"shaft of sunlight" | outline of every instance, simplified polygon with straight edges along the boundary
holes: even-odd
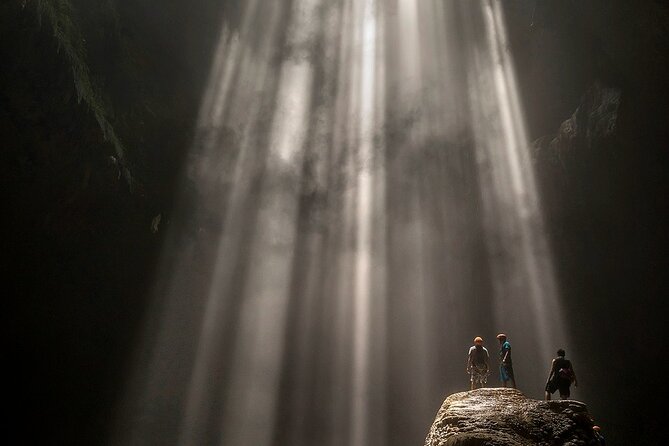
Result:
[[[468,387],[463,358],[473,335],[510,332],[522,387],[530,393],[542,388],[544,364],[529,356],[547,357],[557,343],[566,343],[553,268],[528,148],[528,138],[500,1],[340,0],[241,1],[239,22],[224,21],[201,106],[193,146],[185,167],[181,196],[158,272],[153,302],[119,414],[118,431],[111,444],[170,444],[392,446],[420,442],[444,394]]]
[[[372,277],[372,233],[373,187],[372,168],[373,148],[376,50],[376,8],[373,0],[366,0],[359,7],[363,8],[359,16],[362,23],[358,26],[360,42],[357,46],[359,50],[359,85],[357,94],[359,98],[359,111],[358,160],[356,222],[357,231],[356,238],[356,256],[354,296],[355,305],[354,309],[353,384],[352,428],[350,444],[354,446],[368,445],[368,428],[370,417],[370,372],[369,368],[371,331],[370,327],[372,286],[370,282]]]
[[[469,68],[470,73],[478,72],[477,79],[469,85],[477,145],[479,164],[482,168],[480,178],[486,213],[485,217],[495,294],[496,319],[500,327],[513,327],[529,340],[521,342],[522,348],[538,351],[543,364],[548,363],[552,352],[566,341],[553,270],[552,257],[548,246],[529,153],[529,144],[507,37],[501,3],[497,1],[480,2],[478,13],[484,25],[486,39],[481,42],[474,55],[474,66]],[[540,375],[541,366],[532,374]]]

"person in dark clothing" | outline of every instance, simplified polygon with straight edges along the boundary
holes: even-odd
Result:
[[[483,342],[482,338],[477,336],[474,340],[474,345],[469,349],[467,365],[467,371],[470,375],[471,386],[471,390],[477,389],[483,387],[487,382],[487,377],[489,373],[489,355],[487,349],[482,346]]]
[[[553,393],[558,389],[562,400],[570,397],[570,387],[573,382],[577,388],[578,384],[571,362],[565,358],[565,351],[560,348],[557,352],[558,356],[554,359],[552,361],[550,373],[545,388],[545,399],[550,400]]]
[[[598,442],[597,444],[603,446],[605,446],[605,441],[604,437],[601,433],[601,429],[600,426],[596,425],[592,427],[596,438]]]
[[[497,335],[500,345],[500,350],[499,354],[500,360],[500,381],[502,381],[504,387],[507,387],[509,380],[512,388],[516,388],[516,384],[513,370],[511,354],[511,346],[505,334],[501,333]]]

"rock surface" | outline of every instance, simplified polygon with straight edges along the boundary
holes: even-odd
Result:
[[[576,156],[576,151],[592,150],[598,143],[613,135],[616,129],[621,98],[621,91],[615,88],[606,87],[596,81],[587,91],[582,98],[580,104],[569,119],[563,121],[556,134],[542,137],[533,142],[535,155],[535,160],[540,161],[559,162],[563,165]]]
[[[448,397],[441,406],[426,438],[425,446],[494,446],[559,445],[570,446],[599,444],[594,436],[592,420],[584,403],[571,400],[540,401],[527,398],[519,390],[500,388],[485,388],[472,391],[457,393]]]

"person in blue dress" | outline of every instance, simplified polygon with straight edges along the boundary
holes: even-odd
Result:
[[[507,338],[507,334],[501,333],[496,336],[500,344],[500,349],[499,353],[500,361],[499,373],[500,380],[503,384],[504,387],[508,387],[510,382],[510,386],[515,389],[516,385],[511,356],[511,345]]]

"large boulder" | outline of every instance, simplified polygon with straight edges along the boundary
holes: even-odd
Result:
[[[425,446],[509,446],[542,445],[599,445],[592,428],[593,423],[584,403],[571,400],[540,401],[527,398],[519,390],[503,388],[485,388],[471,391],[453,394],[444,401],[426,438]]]

